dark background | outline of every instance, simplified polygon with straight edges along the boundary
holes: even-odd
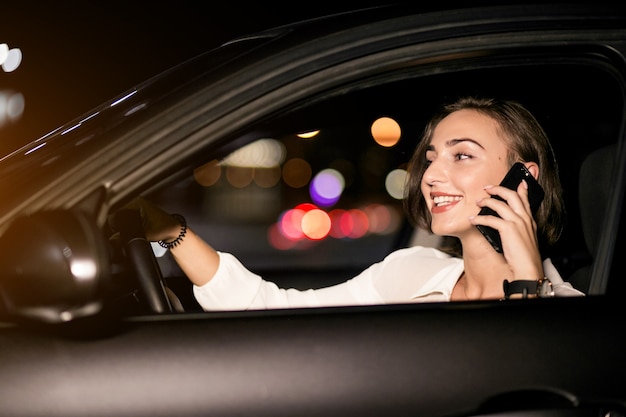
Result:
[[[25,110],[20,120],[0,127],[0,156],[40,137],[62,124],[82,115],[92,108],[177,63],[205,50],[211,49],[236,36],[295,21],[354,8],[350,2],[327,5],[298,2],[280,6],[265,2],[246,4],[237,3],[219,4],[193,1],[159,2],[137,1],[80,1],[72,0],[56,2],[26,0],[1,5],[0,43],[6,43],[10,48],[19,47],[23,54],[22,65],[11,74],[0,70],[0,91],[21,92],[25,98]],[[358,7],[369,7],[382,2],[360,1]]]

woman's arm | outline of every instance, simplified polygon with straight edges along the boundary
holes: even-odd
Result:
[[[127,207],[140,210],[146,237],[150,241],[162,241],[166,243],[172,242],[179,238],[177,244],[170,247],[170,251],[174,258],[190,281],[199,287],[210,281],[215,274],[219,266],[219,256],[215,250],[192,230],[181,223],[177,217],[166,212],[143,198],[139,198],[132,201]],[[185,235],[180,237],[182,228],[186,228]]]
[[[171,253],[178,264],[190,281],[197,286],[202,286],[209,282],[215,274],[219,266],[220,259],[216,251],[206,242],[190,229],[188,228],[186,233],[180,244],[169,249]]]
[[[161,241],[167,244],[174,242],[169,249],[173,257],[187,277],[194,285],[194,295],[204,310],[236,310],[295,307],[311,307],[378,303],[382,301],[371,281],[371,271],[367,271],[355,279],[322,289],[310,290],[282,289],[272,282],[266,281],[246,268],[232,255],[218,252],[191,229],[180,223],[182,219],[165,211],[144,199],[137,199],[126,207],[139,209],[143,220],[146,238],[151,241]]]

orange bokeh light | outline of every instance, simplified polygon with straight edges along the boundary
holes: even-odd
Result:
[[[399,140],[401,136],[401,129],[399,124],[393,119],[389,117],[381,117],[373,122],[371,129],[372,138],[380,145],[386,147],[394,146]]]

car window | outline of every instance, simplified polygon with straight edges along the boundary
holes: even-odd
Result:
[[[621,87],[613,74],[593,65],[573,63],[543,63],[538,59],[532,64],[473,69],[426,76],[391,75],[354,86],[344,86],[306,103],[299,102],[272,118],[241,133],[241,138],[252,138],[247,145],[221,160],[208,158],[194,168],[193,174],[165,187],[151,192],[147,197],[168,210],[183,214],[191,226],[216,249],[234,254],[252,271],[284,288],[318,288],[345,281],[396,249],[416,244],[437,246],[441,240],[411,226],[403,210],[404,182],[406,165],[428,119],[439,104],[458,96],[471,94],[515,99],[521,102],[535,114],[551,139],[560,169],[568,217],[563,236],[549,255],[563,277],[584,292],[588,292],[589,274],[580,272],[591,265],[594,249],[589,247],[584,231],[579,194],[581,166],[590,153],[606,146],[617,146],[623,111]],[[190,294],[189,285],[168,253],[158,259],[168,282],[186,297]]]

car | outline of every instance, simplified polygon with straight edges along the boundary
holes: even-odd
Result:
[[[86,114],[0,158],[0,347],[0,411],[6,416],[243,416],[545,416],[626,416],[623,303],[626,282],[624,218],[625,163],[626,14],[622,5],[540,3],[489,5],[421,10],[413,5],[375,7],[293,23],[236,38],[125,91]],[[218,249],[235,254],[251,270],[283,287],[318,288],[344,281],[396,249],[416,245],[439,247],[441,240],[409,223],[403,209],[403,184],[409,159],[427,120],[440,104],[463,94],[517,99],[534,113],[550,137],[559,166],[568,224],[549,256],[563,277],[586,295],[581,297],[486,300],[232,311],[204,311],[194,298],[191,285],[167,251],[146,240],[139,213],[123,209],[139,195],[186,219],[196,232]],[[304,226],[300,219],[312,212],[319,216],[313,227]]]

